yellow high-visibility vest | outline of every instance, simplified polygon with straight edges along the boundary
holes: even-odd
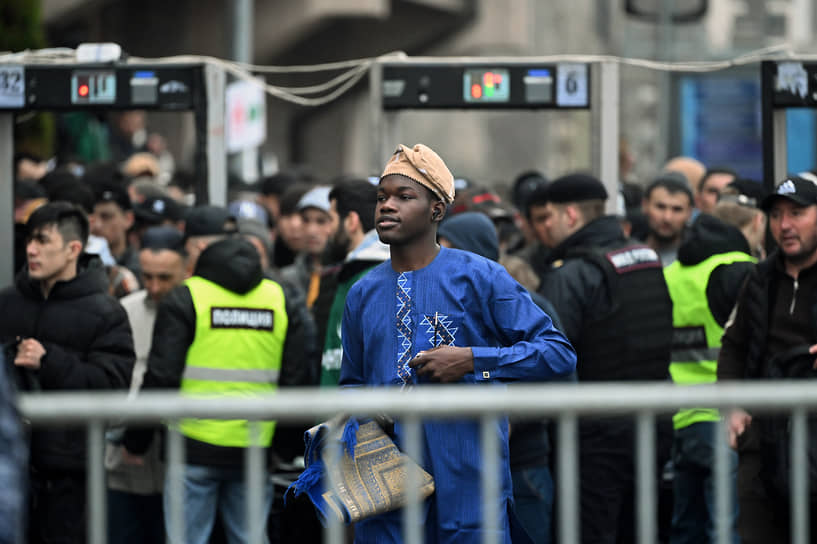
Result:
[[[191,294],[196,314],[195,337],[188,351],[180,390],[182,395],[200,397],[247,397],[274,392],[277,386],[288,325],[284,294],[280,285],[266,278],[246,294],[237,294],[201,277],[194,276],[185,282]],[[178,428],[184,436],[213,445],[228,447],[270,446],[276,422],[259,422],[257,436],[251,436],[249,422],[244,420],[184,419]]]
[[[714,383],[717,378],[717,362],[724,330],[716,321],[709,308],[706,290],[711,273],[719,266],[740,262],[757,262],[749,255],[738,251],[714,255],[695,265],[686,266],[676,261],[663,270],[673,305],[673,323],[674,331],[670,370],[671,377],[676,384],[687,385]],[[718,410],[706,408],[690,408],[681,410],[673,416],[674,428],[679,429],[701,421],[716,421],[720,418]]]

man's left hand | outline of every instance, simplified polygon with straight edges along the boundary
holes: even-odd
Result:
[[[419,353],[409,362],[409,366],[415,369],[418,376],[424,376],[435,382],[448,383],[457,382],[466,374],[474,371],[473,354],[470,348],[451,346],[439,346]]]
[[[21,341],[17,347],[17,354],[14,361],[14,365],[35,370],[40,369],[42,357],[46,354],[46,350],[38,340],[32,338],[28,338]]]
[[[817,344],[813,345],[809,348],[809,353],[813,355],[817,354]],[[817,369],[817,359],[814,360],[813,367],[815,369]]]

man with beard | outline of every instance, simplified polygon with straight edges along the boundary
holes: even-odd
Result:
[[[693,195],[685,179],[680,174],[673,172],[667,172],[655,179],[646,189],[642,205],[642,209],[647,221],[648,232],[645,243],[659,254],[663,266],[667,266],[676,260],[677,254],[685,227],[691,217],[693,209]]]
[[[351,179],[339,182],[329,193],[330,213],[338,227],[331,244],[347,254],[337,278],[338,284],[329,314],[322,360],[321,385],[336,386],[339,379],[342,355],[341,325],[346,296],[350,288],[373,267],[389,258],[389,248],[380,241],[374,226],[374,213],[376,204],[377,188],[368,181]]]
[[[805,178],[793,176],[782,181],[773,193],[762,200],[761,208],[768,213],[769,229],[778,246],[768,257],[753,268],[738,298],[736,308],[726,326],[718,359],[717,380],[804,378],[812,376],[817,344],[815,321],[817,293],[817,185]],[[785,482],[789,480],[786,463],[777,465],[768,454],[770,450],[788,456],[788,447],[778,451],[774,445],[786,437],[787,418],[755,421],[752,415],[739,408],[731,411],[727,418],[730,442],[738,451],[739,532],[744,544],[789,542],[789,503]],[[790,375],[781,374],[782,362],[802,363],[802,372]],[[813,458],[813,425],[809,422],[808,457]],[[815,505],[812,499],[811,514],[813,520]]]

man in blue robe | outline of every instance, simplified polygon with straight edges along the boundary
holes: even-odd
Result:
[[[439,156],[421,143],[412,148],[400,145],[380,177],[375,218],[380,241],[390,245],[390,258],[355,284],[347,296],[342,325],[343,354],[340,381],[341,386],[426,386],[433,383],[462,383],[485,386],[515,380],[543,380],[575,370],[576,354],[565,336],[553,327],[551,319],[532,302],[525,289],[509,276],[501,265],[471,253],[440,247],[436,241],[437,228],[454,196],[454,178]],[[424,458],[418,461],[435,479],[436,490],[424,506],[425,543],[479,543],[482,538],[482,503],[480,495],[481,457],[478,421],[424,421],[422,428]],[[504,417],[499,420],[496,431],[501,443],[500,465],[501,483],[498,510],[500,542],[511,542],[509,513],[512,491],[508,457],[508,424]],[[401,511],[394,511],[358,522],[355,527],[355,543],[402,542]],[[401,446],[403,430],[398,421],[394,429],[396,445]]]

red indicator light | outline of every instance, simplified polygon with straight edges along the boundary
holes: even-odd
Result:
[[[87,97],[89,93],[89,86],[86,84],[81,84],[78,88],[77,92],[80,97]]]
[[[482,97],[482,89],[480,85],[478,84],[473,84],[471,87],[471,95],[474,99],[478,99]]]
[[[483,80],[485,87],[493,87],[494,85],[494,74],[491,72],[485,72],[483,78]]]

